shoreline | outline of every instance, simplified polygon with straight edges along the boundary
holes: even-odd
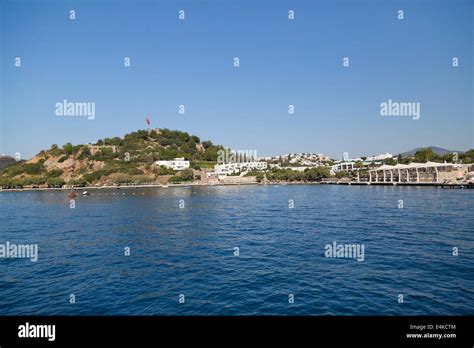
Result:
[[[167,188],[178,187],[201,186],[227,186],[250,185],[257,185],[260,183],[226,183],[212,184],[190,183],[184,184],[172,184],[166,185],[158,184],[154,185],[146,184],[145,185],[141,184],[133,185],[115,186],[111,185],[97,186],[72,187],[64,188],[65,187],[57,188],[29,188],[1,189],[0,187],[0,192],[29,191],[49,191],[53,190],[58,191],[85,191],[90,190],[113,189],[128,189],[151,188]]]
[[[90,186],[67,188],[62,187],[60,188],[26,188],[4,189],[0,188],[0,192],[13,192],[36,191],[84,191],[91,190],[114,189],[118,190],[123,189],[159,188],[167,188],[201,186],[205,187],[220,186],[237,186],[246,185],[278,186],[295,185],[332,185],[355,186],[390,186],[394,187],[398,186],[411,187],[423,187],[446,188],[471,189],[474,188],[474,183],[453,183],[449,184],[445,183],[433,183],[429,182],[425,183],[398,183],[380,182],[376,183],[360,182],[270,182],[264,183],[254,182],[232,183],[218,183],[214,184],[190,182],[192,183],[171,184],[167,185],[157,184],[156,185],[144,184],[117,186],[110,185],[102,186]]]
[[[200,186],[204,187],[221,186],[241,186],[260,185],[264,186],[269,185],[283,185],[281,186],[290,185],[318,185],[322,183],[318,182],[268,182],[267,184],[255,182],[231,183],[218,183],[214,184],[202,183],[197,183],[193,183],[161,185],[163,184],[152,185],[146,184],[147,185],[136,184],[138,185],[115,186],[90,186],[67,188],[29,188],[1,189],[0,187],[0,192],[9,192],[36,191],[85,191],[90,190],[113,189],[129,189],[152,188],[168,188],[181,187]]]

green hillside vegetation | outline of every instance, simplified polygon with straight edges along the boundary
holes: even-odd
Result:
[[[451,163],[455,161],[455,153],[450,153],[443,155],[439,155],[435,153],[432,149],[428,148],[417,150],[414,156],[410,156],[402,157],[400,154],[398,157],[398,163],[404,164],[408,164],[412,162],[425,163],[429,161],[433,162],[437,162],[444,163],[444,162]],[[458,154],[458,161],[465,164],[474,163],[474,149],[471,149],[463,153]],[[392,160],[392,162],[387,164],[396,164],[396,160]]]
[[[330,168],[321,166],[321,167],[312,168],[308,168],[303,171],[298,171],[290,169],[285,169],[273,168],[266,172],[266,176],[269,181],[277,181],[300,182],[315,182],[320,181],[324,178],[330,178]],[[246,176],[256,176],[256,181],[261,182],[264,178],[264,173],[256,171],[255,172],[251,171],[246,174]]]
[[[225,148],[210,141],[201,141],[199,137],[180,131],[164,129],[140,130],[127,134],[123,138],[117,137],[100,139],[93,145],[75,145],[67,143],[60,147],[54,143],[48,150],[43,150],[29,161],[19,161],[6,166],[0,172],[0,188],[41,187],[61,187],[65,185],[78,186],[99,185],[118,185],[160,183],[183,183],[201,179],[202,175],[213,168],[219,157],[218,152]],[[308,169],[302,172],[290,169],[273,168],[269,170],[248,172],[245,176],[255,176],[259,183],[266,177],[269,181],[314,182],[331,177],[329,165]],[[453,154],[438,155],[431,148],[419,149],[413,156],[384,159],[383,164],[389,164],[433,161],[438,162],[447,162],[474,163],[474,149],[457,155]],[[191,168],[178,172],[174,170],[154,165],[156,160],[171,160],[177,157],[182,157],[190,161]],[[335,178],[353,177],[354,173],[341,172],[336,173]],[[357,162],[356,166],[362,167],[362,162]],[[366,171],[360,172],[365,175]]]
[[[143,183],[154,182],[159,177],[170,177],[172,182],[192,181],[195,175],[191,169],[180,173],[170,169],[153,165],[156,160],[169,160],[179,157],[183,157],[191,162],[191,167],[197,170],[201,168],[212,168],[218,158],[218,151],[224,148],[209,141],[201,141],[199,137],[184,132],[166,129],[152,130],[140,130],[127,134],[123,138],[117,137],[100,139],[94,145],[98,149],[93,155],[88,145],[75,145],[68,143],[60,147],[54,143],[49,150],[43,150],[29,161],[20,161],[9,165],[0,172],[0,187],[7,188],[17,188],[27,186],[37,186],[60,187],[65,184],[77,186],[93,185],[106,183],[110,184]]]

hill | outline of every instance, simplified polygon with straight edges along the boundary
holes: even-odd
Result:
[[[191,162],[191,166],[196,170],[203,166],[211,166],[217,161],[218,153],[224,147],[213,144],[210,140],[201,142],[199,137],[180,131],[165,129],[153,129],[149,130],[140,130],[127,134],[123,138],[117,137],[98,140],[95,144],[79,145],[66,144],[60,147],[54,143],[50,149],[41,151],[29,161],[21,161],[8,165],[0,171],[0,187],[35,187],[40,186],[59,187],[65,184],[78,186],[93,185],[108,185],[130,183],[167,182],[171,177],[173,182],[181,180],[192,180],[194,176],[194,171],[190,169],[179,173],[163,167],[158,167],[152,164],[158,160],[170,160],[177,157],[183,157]]]
[[[460,154],[464,153],[463,151],[459,151],[449,150],[439,147],[435,146],[429,146],[427,147],[423,147],[412,149],[412,150],[401,153],[400,155],[404,157],[410,157],[415,155],[418,151],[427,149],[431,149],[436,155],[443,156],[447,154],[457,153]]]
[[[14,163],[15,163],[15,158],[11,157],[12,156],[0,155],[0,170],[5,167]]]

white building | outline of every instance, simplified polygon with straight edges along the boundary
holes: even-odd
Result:
[[[173,160],[163,160],[155,161],[154,164],[158,166],[162,166],[175,170],[182,170],[186,169],[190,167],[190,163],[189,161],[184,159],[185,158],[176,158]]]
[[[227,175],[240,172],[254,170],[263,170],[267,169],[267,162],[237,162],[235,163],[229,163],[219,164],[214,166],[214,170],[216,174],[221,176],[223,175]]]
[[[457,164],[447,163],[428,162],[424,163],[417,163],[390,165],[383,165],[375,169],[369,171],[369,182],[410,183],[428,182],[432,183],[449,182],[456,182],[464,180],[469,180],[469,174],[472,168],[470,164]]]
[[[330,170],[331,174],[335,174],[336,172],[343,171],[351,171],[355,169],[355,161],[343,161],[345,162],[340,162],[333,165]]]
[[[369,169],[371,166],[375,165],[379,165],[382,163],[380,162],[375,162],[363,161],[360,159],[354,159],[352,160],[339,162],[334,164],[330,169],[330,173],[334,175],[336,173],[340,171],[349,172]],[[356,163],[360,163],[360,167],[356,164]]]
[[[298,165],[303,166],[313,167],[321,165],[325,162],[330,161],[330,157],[325,155],[321,153],[317,154],[315,153],[292,153],[279,156],[263,157],[259,158],[259,160],[263,160],[269,162],[284,162],[288,161],[289,163]]]
[[[350,172],[353,171],[357,171],[361,169],[367,170],[375,165],[381,165],[382,161],[388,159],[393,158],[393,154],[385,153],[386,154],[381,154],[373,156],[367,157],[364,161],[361,157],[357,158],[347,159],[340,161],[336,161],[334,165],[331,168],[330,173],[334,174],[340,171]],[[359,162],[361,163],[360,168],[355,164]]]

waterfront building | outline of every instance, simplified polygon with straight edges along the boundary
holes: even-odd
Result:
[[[338,172],[342,171],[349,172],[353,172],[361,170],[367,170],[374,167],[374,166],[381,165],[384,160],[389,159],[395,157],[390,153],[386,153],[368,157],[364,159],[360,158],[347,159],[340,161],[335,162],[335,164],[331,167],[330,171],[333,175]],[[360,165],[356,165],[357,162]]]
[[[154,165],[159,166],[163,166],[167,168],[180,171],[186,169],[190,167],[190,163],[189,161],[184,159],[185,158],[176,158],[172,160],[162,160],[156,161],[155,160]]]
[[[219,175],[219,176],[232,174],[240,172],[248,171],[253,170],[263,170],[267,169],[267,162],[259,161],[255,161],[253,162],[242,162],[228,163],[218,164],[214,166],[214,170],[215,174]]]
[[[380,182],[383,183],[432,183],[455,182],[466,179],[469,173],[474,170],[474,165],[464,164],[443,163],[431,162],[427,162],[425,163],[417,163],[390,165],[383,165],[375,169],[369,170],[369,182],[376,183]]]
[[[382,164],[380,163],[382,162],[363,161],[359,159],[355,159],[355,160],[344,161],[336,163],[332,166],[330,170],[331,174],[335,175],[334,174],[341,171],[350,172],[362,170],[366,170],[374,166]],[[360,167],[357,166],[356,163],[360,163]]]
[[[259,158],[260,161],[272,162],[277,163],[283,163],[287,162],[290,164],[301,166],[312,167],[323,165],[327,162],[331,161],[330,157],[321,153],[292,153],[279,156],[263,157]]]

